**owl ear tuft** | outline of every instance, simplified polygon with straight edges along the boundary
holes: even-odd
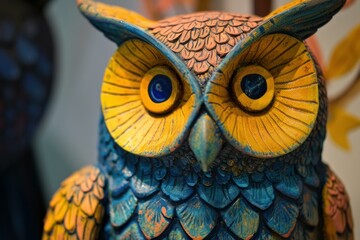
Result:
[[[77,0],[77,4],[79,9],[84,16],[98,29],[103,32],[105,36],[119,45],[128,38],[137,37],[143,38],[141,36],[146,37],[147,33],[143,31],[156,23],[134,12],[124,8],[117,6],[113,6],[102,3],[91,1],[93,0]]]
[[[296,37],[302,40],[304,40],[315,33],[318,29],[327,23],[341,8],[344,4],[346,0],[294,0],[289,3],[275,10],[265,17],[265,23],[262,25],[267,33],[283,32],[287,33]]]

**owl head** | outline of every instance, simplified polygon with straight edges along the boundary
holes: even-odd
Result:
[[[316,129],[325,131],[326,107],[326,95],[321,73],[303,41],[331,19],[344,3],[344,0],[297,0],[276,10],[264,18],[248,15],[219,12],[204,12],[179,16],[155,22],[123,8],[85,0],[78,0],[78,6],[91,23],[117,44],[118,48],[110,60],[105,72],[101,92],[101,105],[105,124],[114,141],[123,149],[133,154],[149,157],[160,157],[176,151],[184,143],[188,144],[205,172],[207,171],[224,145],[229,144],[241,153],[264,160],[285,155],[300,147]],[[324,135],[320,136],[322,143]]]

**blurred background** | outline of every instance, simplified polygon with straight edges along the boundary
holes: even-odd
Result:
[[[48,202],[62,181],[73,172],[85,165],[95,163],[97,159],[97,146],[98,122],[100,110],[99,93],[104,70],[110,57],[116,49],[115,44],[106,39],[81,16],[77,9],[74,1],[66,1],[54,0],[47,7],[46,14],[52,27],[57,51],[57,69],[56,80],[49,105],[41,126],[36,135],[36,144],[37,164],[41,182],[44,192],[45,202]],[[341,140],[331,139],[328,134],[323,155],[324,160],[330,164],[346,185],[351,201],[355,223],[355,235],[360,237],[360,127],[346,134],[349,144]],[[342,11],[328,24],[317,32],[317,40],[322,53],[323,63],[327,68],[330,64],[331,54],[339,43],[355,26],[360,24],[360,1],[354,1],[352,5]],[[345,89],[352,85],[359,68],[359,60],[356,66],[350,70],[344,75],[330,82],[328,90],[330,97],[334,99],[342,94]],[[249,0],[238,1],[226,0],[214,6],[221,10],[243,13],[253,13],[253,2]],[[341,111],[349,113],[357,127],[356,117],[360,119],[360,95],[356,95],[341,105]],[[103,1],[114,4],[119,3],[123,6],[141,13],[149,17],[152,13],[144,6],[142,1],[124,0],[126,1]],[[273,0],[273,9],[289,1],[283,0]],[[340,126],[345,127],[344,123],[340,121]],[[334,120],[335,113],[330,116]]]

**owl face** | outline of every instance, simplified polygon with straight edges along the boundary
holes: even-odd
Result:
[[[319,75],[313,59],[302,41],[325,22],[310,24],[312,19],[319,17],[313,10],[319,4],[311,1],[301,1],[274,12],[264,19],[247,15],[232,14],[215,12],[180,16],[156,22],[152,22],[132,13],[126,14],[127,18],[120,21],[116,19],[127,10],[85,1],[80,3],[80,7],[91,22],[120,46],[111,59],[105,72],[101,96],[101,101],[105,124],[114,140],[122,148],[131,153],[143,156],[158,157],[171,153],[187,142],[205,172],[220,151],[225,142],[244,154],[265,159],[281,156],[291,152],[305,142],[315,126],[322,94],[319,94]],[[329,15],[342,4],[336,1],[323,1],[322,12]]]

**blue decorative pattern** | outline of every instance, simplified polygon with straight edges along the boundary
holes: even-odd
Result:
[[[109,219],[105,219],[105,225],[104,236],[130,236],[129,234],[140,234],[142,238],[149,238],[188,239],[199,237],[214,239],[245,239],[251,236],[255,239],[280,239],[284,237],[291,237],[298,233],[312,235],[307,229],[316,225],[319,221],[318,209],[320,198],[312,188],[319,182],[318,166],[311,161],[299,161],[302,149],[287,156],[290,161],[286,161],[279,159],[270,160],[266,168],[262,162],[234,151],[230,145],[225,145],[223,149],[215,163],[215,167],[209,172],[202,172],[200,167],[188,145],[184,144],[175,154],[153,159],[133,155],[119,148],[111,138],[101,119],[100,128],[99,163],[108,172]],[[118,213],[114,215],[114,207],[118,208]],[[307,183],[304,179],[315,179]],[[234,160],[228,162],[229,157]]]
[[[252,209],[252,207],[247,204],[243,199],[239,198],[232,206],[223,213],[223,218],[226,224],[231,230],[235,234],[242,239],[248,239],[252,237],[257,231],[259,226],[260,217],[258,213]]]
[[[244,197],[251,203],[255,206],[262,210],[264,210],[268,208],[273,202],[275,196],[273,186],[270,181],[266,180],[260,183],[254,182],[251,183],[248,188],[244,189],[242,192]]]
[[[214,228],[216,224],[217,218],[217,212],[212,208],[204,204],[199,197],[195,196],[186,202],[180,205],[176,208],[176,212],[182,226],[187,234],[192,238],[196,238],[200,239],[204,238],[209,235]]]
[[[131,217],[135,210],[137,205],[137,199],[134,195],[131,190],[128,190],[127,192],[122,195],[118,198],[114,199],[112,199],[110,203],[109,210],[111,224],[115,227],[119,227],[121,226]]]
[[[278,197],[274,202],[273,206],[269,210],[264,212],[265,221],[268,227],[280,235],[285,238],[290,236],[297,222],[297,218],[299,213],[299,207],[294,202],[290,202],[280,197]]]
[[[139,204],[139,209],[138,213],[139,217],[138,220],[142,231],[148,240],[149,239],[157,237],[163,233],[169,225],[171,221],[174,214],[174,208],[170,202],[158,195],[144,202]]]

